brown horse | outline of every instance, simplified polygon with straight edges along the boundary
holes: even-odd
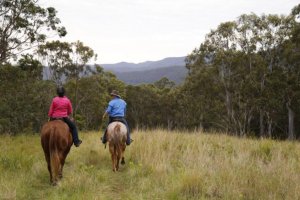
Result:
[[[125,164],[124,156],[124,152],[126,147],[127,131],[127,129],[125,125],[123,123],[119,122],[113,122],[109,124],[107,130],[107,140],[109,144],[109,150],[111,154],[112,162],[112,168],[114,172],[119,170],[119,162],[122,157],[122,159],[121,164]]]
[[[48,166],[48,170],[50,174],[50,181],[52,185],[56,185],[58,180],[62,178],[62,172],[65,160],[69,152],[72,145],[72,137],[69,131],[69,128],[67,124],[60,120],[53,120],[55,121],[50,121],[43,125],[41,132],[41,142],[45,157]]]

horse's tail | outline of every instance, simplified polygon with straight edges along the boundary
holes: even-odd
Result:
[[[59,134],[57,128],[58,127],[54,127],[52,131],[54,132],[51,135],[50,133],[49,144],[50,157],[51,173],[54,181],[56,181],[59,174],[60,163],[59,159],[57,143],[55,142],[56,140],[57,135]]]
[[[114,139],[114,152],[116,156],[117,154],[117,157],[120,157],[121,155],[122,150],[121,149],[122,140],[121,133],[121,127],[118,123],[114,128],[113,141]]]

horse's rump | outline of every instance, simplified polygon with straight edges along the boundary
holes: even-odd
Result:
[[[107,139],[109,142],[118,143],[122,142],[126,142],[127,134],[127,129],[125,125],[121,122],[113,122],[108,126],[107,131]]]
[[[42,128],[41,133],[41,141],[42,147],[44,151],[45,158],[47,162],[50,175],[51,182],[55,184],[58,176],[62,176],[62,168],[64,164],[65,159],[67,155],[68,154],[72,144],[72,139],[71,134],[70,134],[68,125],[62,121],[58,120],[54,120],[56,121],[51,121],[46,123]]]
[[[51,150],[61,149],[62,148],[69,145],[70,143],[70,139],[72,142],[72,138],[71,135],[69,131],[69,128],[67,124],[60,120],[54,120],[56,121],[51,121],[46,123],[42,128],[41,133],[41,140],[43,147],[44,148]]]
[[[121,157],[122,159],[122,163],[125,163],[124,158],[124,154],[123,156],[126,146],[126,144],[125,144],[127,137],[127,129],[125,125],[121,122],[114,122],[110,123],[107,129],[107,140],[109,144],[109,149],[112,156],[113,166],[113,171],[117,171],[119,167],[119,161]]]

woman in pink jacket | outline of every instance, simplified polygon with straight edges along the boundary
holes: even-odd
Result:
[[[74,145],[77,147],[79,147],[79,146],[82,142],[78,137],[78,132],[75,123],[70,119],[69,115],[71,115],[72,111],[72,105],[70,101],[65,95],[65,91],[64,87],[61,86],[57,88],[57,97],[53,98],[49,111],[48,115],[50,118],[50,120],[54,120],[59,119],[63,120],[69,127],[71,131]]]

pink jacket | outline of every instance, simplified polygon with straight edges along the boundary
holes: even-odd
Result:
[[[66,117],[70,115],[72,112],[72,106],[70,101],[67,97],[63,96],[65,97],[57,97],[53,98],[48,115],[50,117],[58,118],[62,117]]]

